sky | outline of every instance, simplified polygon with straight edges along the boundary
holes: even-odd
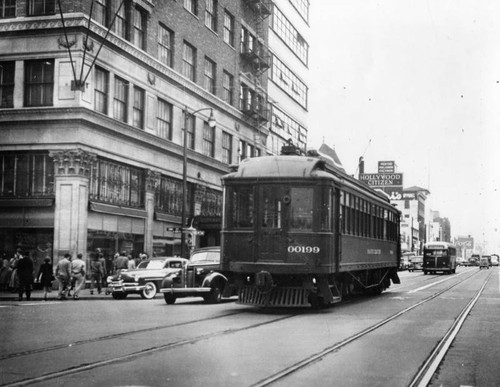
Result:
[[[431,191],[426,204],[450,220],[452,237],[472,235],[477,243],[484,244],[489,253],[500,252],[500,21],[500,0],[311,0],[310,15],[310,31],[308,148],[318,148],[323,142],[334,148],[348,173],[357,175],[358,158],[364,156],[366,173],[377,173],[378,161],[394,160],[403,178],[403,187],[419,186]]]

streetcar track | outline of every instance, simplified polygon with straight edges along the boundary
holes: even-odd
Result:
[[[468,315],[479,299],[480,296],[483,292],[485,287],[493,273],[491,271],[482,286],[476,293],[476,294],[463,309],[448,330],[419,370],[408,387],[416,387],[414,386],[424,387],[428,385],[456,336],[457,336]]]
[[[221,315],[195,320],[160,326],[139,329],[108,335],[67,343],[59,344],[48,347],[13,353],[5,355],[0,355],[0,361],[20,357],[52,351],[96,342],[115,339],[131,335],[171,328],[181,326],[218,319],[244,313],[246,311],[238,311],[234,312],[229,312]]]
[[[320,360],[326,356],[365,336],[401,316],[426,303],[436,298],[455,287],[463,283],[479,272],[476,271],[460,281],[447,287],[412,305],[365,329],[339,342],[327,347],[321,351],[297,362],[296,363],[277,372],[259,381],[250,387],[264,387],[283,379],[296,372]]]
[[[228,329],[215,333],[210,333],[192,338],[181,340],[171,343],[161,345],[140,350],[129,354],[108,359],[80,365],[72,367],[59,371],[50,372],[40,376],[23,379],[18,381],[0,385],[8,387],[22,386],[45,381],[90,370],[113,364],[128,361],[143,356],[149,355],[156,352],[169,350],[189,344],[193,344],[201,341],[223,336],[256,328],[288,319],[298,315],[301,313],[291,314],[292,315],[282,316],[271,320],[250,325],[243,328]]]

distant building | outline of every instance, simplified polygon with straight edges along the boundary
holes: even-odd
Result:
[[[451,242],[451,227],[449,219],[440,217],[439,211],[431,211],[432,218],[432,222],[430,222],[431,226],[429,232],[429,241],[438,241]]]
[[[403,189],[402,194],[402,198],[398,200],[390,200],[402,213],[401,222],[401,231],[403,250],[409,251],[422,252],[423,244],[427,242],[426,235],[426,217],[425,219],[426,209],[425,204],[427,197],[430,193],[427,189],[415,186]]]
[[[229,166],[245,158],[278,152],[283,142],[291,138],[295,144],[307,144],[307,75],[309,66],[308,23],[309,1],[223,0],[155,1],[151,0],[47,1],[3,2],[0,21],[0,245],[8,255],[19,245],[39,262],[47,255],[56,259],[66,252],[86,254],[99,248],[108,255],[121,251],[162,255],[179,254],[182,228],[192,224],[201,231],[199,245],[219,245],[222,201],[220,177],[229,171]],[[186,224],[181,222],[184,197],[187,201]],[[212,112],[217,126],[211,126]]]

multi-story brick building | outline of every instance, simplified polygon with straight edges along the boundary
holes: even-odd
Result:
[[[307,133],[307,44],[304,32],[299,33],[294,24],[298,19],[301,31],[307,31],[308,0],[278,1],[276,6],[268,0],[94,0],[0,0],[0,249],[10,256],[19,245],[39,262],[47,255],[54,257],[54,263],[65,252],[85,254],[100,247],[107,255],[123,249],[134,253],[180,254],[181,227],[193,225],[205,233],[198,242],[204,245],[218,245],[222,201],[220,177],[243,158],[278,152],[278,146],[289,138],[305,145]]]

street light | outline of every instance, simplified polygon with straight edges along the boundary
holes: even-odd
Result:
[[[183,175],[182,198],[181,227],[181,257],[184,257],[185,245],[186,237],[184,228],[186,225],[187,196],[187,152],[188,126],[189,116],[194,118],[196,114],[202,111],[210,110],[210,115],[208,119],[208,125],[212,128],[216,126],[216,121],[213,112],[213,108],[205,108],[199,109],[191,113],[190,114],[186,106],[184,112],[184,124],[183,157]]]

